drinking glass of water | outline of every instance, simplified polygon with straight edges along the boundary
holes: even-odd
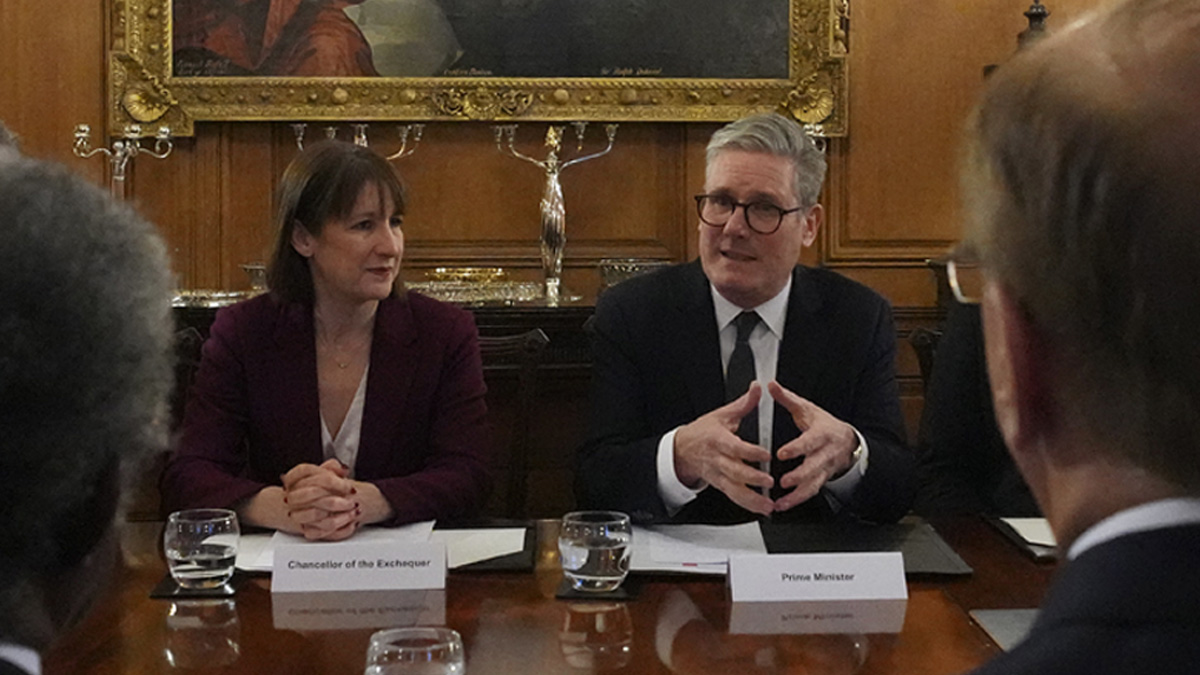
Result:
[[[234,571],[240,531],[236,515],[232,510],[218,509],[196,509],[176,512],[170,515],[164,533],[164,550],[172,577],[182,589],[206,589],[219,587],[230,579]]]
[[[442,627],[410,627],[384,630],[374,633],[371,637],[367,655],[365,675],[460,675],[465,672],[464,652],[461,637],[455,630]]]
[[[561,521],[558,543],[563,571],[575,590],[599,592],[613,591],[619,587],[628,573],[632,530],[629,517],[623,513],[611,511],[580,511],[566,514]]]

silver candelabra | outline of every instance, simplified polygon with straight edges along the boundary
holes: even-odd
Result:
[[[110,190],[115,197],[123,200],[126,196],[125,182],[129,163],[134,157],[143,154],[159,159],[165,159],[173,150],[173,143],[170,127],[163,126],[158,129],[152,147],[145,147],[140,144],[144,134],[140,125],[129,125],[125,127],[122,136],[114,140],[110,147],[91,147],[91,127],[86,124],[77,124],[74,133],[73,151],[76,156],[87,159],[100,153],[109,159],[111,167]]]
[[[400,147],[396,152],[385,156],[389,160],[394,160],[410,156],[415,152],[421,140],[425,124],[409,124],[407,125],[397,125],[397,130],[400,140]],[[353,132],[353,142],[357,145],[364,147],[369,147],[367,136],[368,124],[359,123],[351,125]],[[291,126],[298,149],[303,150],[307,124],[303,123],[292,123]],[[324,130],[326,139],[337,139],[338,130],[337,126],[326,126]],[[411,138],[412,143],[411,148],[409,144]]]
[[[580,299],[562,287],[561,278],[566,239],[565,228],[565,205],[559,176],[567,167],[601,157],[610,152],[613,147],[618,124],[606,124],[607,146],[601,151],[567,160],[560,157],[565,126],[548,126],[544,144],[548,149],[547,157],[540,160],[515,150],[515,137],[518,125],[494,125],[496,147],[500,152],[534,164],[545,172],[546,178],[540,209],[541,232],[540,247],[544,278],[544,296],[547,304],[552,305]],[[587,122],[574,122],[576,141],[575,153],[582,152]]]

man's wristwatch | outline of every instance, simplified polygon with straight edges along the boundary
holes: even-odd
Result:
[[[847,467],[829,479],[831,481],[838,480],[844,476],[862,460],[863,456],[863,447],[862,443],[856,444],[856,446],[851,455],[851,462]],[[866,468],[864,465],[863,469],[864,473]]]

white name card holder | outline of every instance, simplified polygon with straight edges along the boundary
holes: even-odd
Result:
[[[744,555],[730,556],[728,579],[733,602],[828,601],[906,599],[907,595],[902,556],[899,552],[879,552],[875,553],[831,553]]]
[[[317,542],[279,545],[275,548],[272,581],[272,593],[327,591],[398,590],[445,589],[446,553],[444,544],[429,542],[380,542],[358,543],[348,541],[335,543]]]

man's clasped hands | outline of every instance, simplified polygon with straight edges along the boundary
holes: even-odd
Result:
[[[757,467],[768,465],[772,455],[764,447],[741,440],[736,433],[742,418],[749,414],[756,415],[762,392],[758,383],[753,383],[742,396],[680,428],[676,433],[674,441],[676,475],[683,484],[695,489],[705,485],[721,490],[733,501],[748,510],[764,515],[788,510],[814,496],[826,482],[843,474],[852,465],[859,438],[853,428],[810,401],[797,395],[772,380],[767,387],[768,394],[790,414],[801,432],[800,436],[777,449],[776,457],[782,461],[804,456],[804,461],[795,469],[779,478],[779,487],[792,490],[777,500],[772,500],[767,493],[776,484],[771,475]]]

